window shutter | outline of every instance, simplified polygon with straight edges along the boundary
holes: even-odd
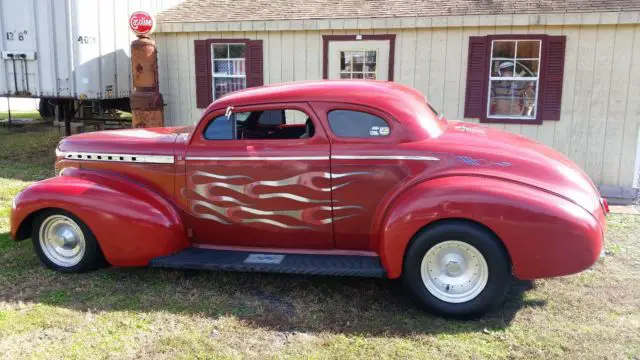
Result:
[[[195,40],[194,43],[195,70],[196,82],[196,103],[198,108],[206,108],[212,101],[212,81],[210,65],[210,52],[208,52],[207,40]]]
[[[561,110],[561,103],[565,56],[566,40],[566,36],[550,36],[547,38],[546,55],[543,59],[545,65],[541,76],[544,77],[543,85],[541,89],[542,98],[541,111],[542,120],[560,120]]]
[[[483,117],[483,99],[488,79],[486,43],[486,37],[471,36],[469,40],[469,46],[467,72],[467,78],[465,96],[464,118],[479,118]]]
[[[247,87],[262,86],[264,82],[263,79],[263,47],[262,40],[249,40],[248,42],[247,67],[248,71],[247,78]]]

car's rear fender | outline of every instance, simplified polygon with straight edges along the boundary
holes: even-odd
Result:
[[[71,212],[87,224],[96,237],[108,262],[116,266],[144,266],[154,257],[171,254],[188,246],[183,224],[178,212],[172,203],[150,189],[134,181],[108,172],[74,169],[69,168],[64,170],[64,175],[35,183],[29,186],[16,196],[11,217],[11,232],[14,239],[19,240],[30,236],[30,229],[34,214],[45,209],[58,208]]]
[[[470,176],[452,176],[430,180],[410,188],[393,200],[386,213],[380,230],[379,254],[390,278],[395,278],[401,275],[404,255],[409,243],[416,233],[428,226],[447,219],[462,219],[480,224],[492,231],[503,243],[512,261],[514,274],[521,279],[531,279],[564,275],[581,271],[592,265],[597,259],[602,248],[603,228],[593,216],[575,203],[540,189],[517,183],[493,178]]]

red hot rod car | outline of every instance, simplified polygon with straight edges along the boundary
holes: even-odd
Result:
[[[141,266],[401,278],[408,288],[428,309],[442,314],[463,316],[480,314],[502,302],[512,275],[525,280],[576,273],[589,267],[598,259],[604,239],[606,206],[590,179],[572,162],[554,150],[520,136],[468,123],[449,121],[438,115],[418,91],[393,83],[369,81],[317,81],[251,88],[225,96],[211,104],[194,127],[141,129],[87,133],[66,138],[58,144],[56,168],[58,176],[30,185],[15,198],[11,221],[12,237],[17,240],[32,238],[38,256],[46,266],[64,272],[88,271],[106,263],[116,266]]]

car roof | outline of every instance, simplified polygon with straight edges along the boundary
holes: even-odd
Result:
[[[443,126],[441,120],[427,107],[425,96],[415,89],[394,82],[363,80],[320,80],[285,83],[249,88],[228,94],[210,104],[205,113],[230,106],[239,106],[257,104],[296,102],[325,102],[348,103],[374,108],[386,112],[399,122],[412,128],[419,133],[424,132],[426,137],[436,137],[442,132]]]

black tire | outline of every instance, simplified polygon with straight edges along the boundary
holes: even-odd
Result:
[[[39,107],[38,109],[42,119],[49,121],[52,121],[55,115],[55,107],[54,105],[50,103],[50,99],[48,98],[41,98],[39,103]]]
[[[510,260],[499,239],[491,232],[479,225],[463,221],[448,221],[423,230],[415,236],[406,253],[403,269],[403,281],[405,285],[427,310],[436,314],[448,317],[461,318],[472,318],[480,316],[497,307],[501,304],[509,288],[512,275],[512,270]],[[422,261],[429,250],[439,244],[450,240],[456,240],[470,245],[482,255],[488,267],[488,274],[485,287],[474,298],[464,302],[452,302],[444,301],[437,297],[428,289],[423,280],[421,272]],[[450,291],[447,286],[446,291]]]
[[[36,254],[42,263],[49,268],[60,272],[69,273],[79,273],[86,272],[97,269],[105,265],[105,260],[98,243],[95,237],[87,225],[75,215],[66,211],[57,209],[43,211],[37,214],[32,225],[32,240]],[[49,219],[56,217],[64,216],[74,222],[81,231],[84,238],[84,253],[78,262],[68,266],[57,263],[47,254],[40,237],[40,230],[44,223]]]

